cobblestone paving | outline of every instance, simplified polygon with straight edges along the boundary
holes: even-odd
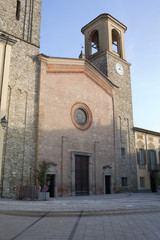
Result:
[[[99,197],[70,198],[58,199],[47,202],[32,202],[0,200],[0,240],[50,240],[50,239],[57,240],[160,240],[160,196],[155,194],[134,194],[131,196],[125,194],[107,197],[109,198],[99,196]],[[8,203],[10,207],[9,210],[6,210]],[[41,211],[38,211],[38,207],[42,207]],[[22,206],[26,207],[22,211]],[[26,210],[28,205],[29,212]],[[47,210],[45,211],[45,206]]]

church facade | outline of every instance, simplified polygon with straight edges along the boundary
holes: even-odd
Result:
[[[131,90],[129,69],[130,65],[125,59],[123,38],[126,27],[108,14],[102,14],[82,28],[82,32],[85,36],[85,52],[86,58],[74,59],[55,58],[42,55],[39,56],[40,68],[39,106],[37,156],[38,162],[44,160],[53,162],[55,166],[52,175],[55,192],[63,196],[68,195],[98,194],[125,191],[134,191],[136,188],[136,164],[134,140],[132,110]],[[92,53],[92,48],[93,44],[97,51]],[[112,49],[114,41],[117,49]]]
[[[38,55],[39,44],[41,0],[28,2],[16,1],[12,14],[9,17],[2,15],[0,30],[0,46],[3,51],[0,64],[2,73],[0,77],[1,85],[1,119],[7,119],[8,125],[6,129],[1,124],[0,128],[1,134],[0,164],[1,170],[1,196],[14,196],[17,187],[35,184],[34,174],[39,162],[44,161],[53,163],[46,177],[52,189],[52,196],[67,196],[95,194],[105,194],[126,191],[137,191],[137,176],[135,146],[133,127],[132,98],[131,93],[130,65],[125,58],[125,52],[124,35],[127,27],[108,14],[102,14],[82,28],[85,39],[85,57],[82,53],[79,59],[57,58],[44,55]],[[11,3],[7,0],[7,4],[1,2],[2,14]]]

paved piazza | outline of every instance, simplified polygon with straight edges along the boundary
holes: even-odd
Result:
[[[60,198],[52,199],[49,201],[40,202],[36,201],[20,201],[0,199],[0,240],[11,240],[15,239],[20,240],[69,240],[145,240],[156,240],[160,239],[160,195],[151,193],[126,193],[122,194],[117,194],[94,196]]]

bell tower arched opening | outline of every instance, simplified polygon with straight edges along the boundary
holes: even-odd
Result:
[[[112,51],[116,53],[120,56],[121,55],[120,52],[120,37],[118,31],[114,29],[112,29]]]
[[[99,51],[99,35],[98,30],[94,30],[91,34],[90,36],[91,44],[91,55],[92,55]]]

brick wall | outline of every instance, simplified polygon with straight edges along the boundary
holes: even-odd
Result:
[[[59,195],[61,195],[61,190],[63,195],[71,195],[72,189],[71,190],[72,182],[72,165],[71,152],[75,152],[92,154],[93,158],[92,172],[93,176],[93,193],[95,193],[95,180],[96,182],[96,193],[101,194],[104,192],[103,177],[104,172],[103,167],[107,165],[111,166],[113,175],[112,177],[114,182],[114,177],[115,167],[114,158],[113,113],[112,96],[109,94],[91,78],[81,71],[80,67],[76,66],[76,73],[64,72],[54,65],[55,68],[59,69],[59,72],[55,73],[47,72],[46,63],[41,62],[41,78],[39,100],[39,120],[38,143],[38,161],[44,160],[53,162],[57,164],[58,188]],[[71,107],[77,102],[81,102],[86,104],[92,112],[92,123],[89,129],[83,131],[76,128],[73,124],[71,117]],[[61,179],[63,173],[63,190],[62,188]],[[66,69],[70,69],[68,63]],[[95,170],[96,172],[96,181],[95,178]],[[81,72],[78,72],[78,67]]]

